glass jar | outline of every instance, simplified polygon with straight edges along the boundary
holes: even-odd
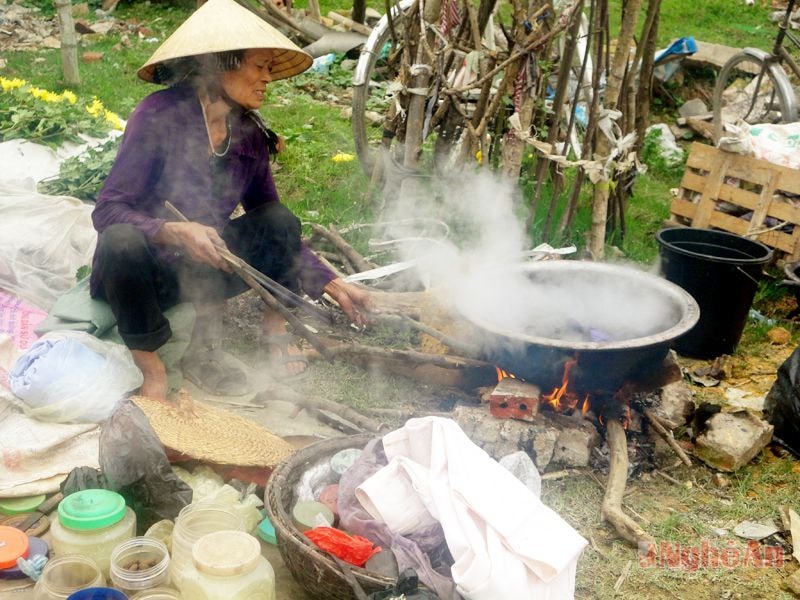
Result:
[[[88,588],[101,586],[105,585],[105,580],[96,562],[87,557],[79,555],[68,555],[50,560],[45,566],[41,576],[34,588],[34,600],[65,600],[76,591]]]
[[[261,545],[255,537],[242,531],[221,531],[204,535],[194,544],[192,552],[192,565],[184,571],[180,589],[182,595],[193,600],[275,600],[275,575],[272,567],[265,557],[261,556]]]
[[[77,554],[89,557],[96,562],[105,578],[109,575],[111,553],[117,545],[134,536],[136,531],[136,517],[134,512],[126,506],[123,496],[109,490],[89,489],[73,493],[62,500],[58,509],[58,519],[52,519],[51,530],[53,553],[56,557],[71,554]]]
[[[170,569],[170,576],[173,584],[180,589],[180,582],[184,571],[192,565],[192,547],[203,535],[224,530],[233,530],[244,531],[245,527],[243,519],[233,507],[220,504],[204,503],[194,503],[182,508],[176,520],[172,535],[172,555]]]
[[[182,597],[178,591],[170,588],[159,587],[137,593],[131,600],[182,600]]]
[[[118,545],[111,553],[110,578],[115,587],[129,595],[148,589],[168,584],[170,557],[167,548],[161,541],[145,537],[134,537]]]

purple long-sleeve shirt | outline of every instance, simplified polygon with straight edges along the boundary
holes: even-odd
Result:
[[[92,216],[95,227],[100,234],[110,225],[121,223],[133,224],[151,241],[164,223],[175,218],[164,206],[168,200],[190,220],[210,226],[221,232],[237,205],[241,203],[246,213],[267,203],[280,201],[271,172],[266,137],[253,119],[237,111],[231,123],[231,145],[225,158],[212,179],[213,162],[208,159],[208,136],[200,102],[194,90],[184,85],[158,91],[145,98],[130,115],[116,159],[99,195]],[[301,286],[311,297],[320,297],[324,286],[336,276],[304,245],[301,250]],[[168,261],[175,249],[153,243],[154,251]],[[91,283],[92,295],[96,294],[100,285],[95,254]]]

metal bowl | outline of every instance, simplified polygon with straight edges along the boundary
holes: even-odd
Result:
[[[572,389],[583,391],[614,391],[627,381],[639,381],[649,377],[661,367],[672,342],[693,327],[699,319],[699,307],[693,298],[680,287],[657,276],[632,267],[612,264],[576,261],[548,261],[515,265],[471,277],[459,292],[456,301],[458,311],[476,327],[484,357],[509,372],[537,384],[544,389],[561,384],[566,362],[573,359],[578,360],[571,372]]]

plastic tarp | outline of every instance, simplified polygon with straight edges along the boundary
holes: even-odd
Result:
[[[50,310],[57,297],[75,285],[77,271],[81,266],[90,265],[97,238],[91,219],[92,206],[73,198],[38,194],[31,180],[25,184],[0,181],[0,288],[26,300],[43,309]]]

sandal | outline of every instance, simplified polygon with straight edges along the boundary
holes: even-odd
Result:
[[[242,396],[253,392],[254,390],[250,384],[246,371],[238,365],[238,361],[221,350],[208,349],[190,354],[183,358],[182,365],[184,375],[188,380],[201,389],[216,396]]]
[[[280,351],[280,357],[270,357],[269,361],[274,371],[280,371],[272,374],[274,378],[283,382],[290,382],[299,381],[305,379],[308,374],[308,370],[309,360],[302,354],[289,354],[289,345],[295,341],[295,336],[289,333],[275,335],[266,335],[262,336],[261,341],[267,346],[272,346],[276,348]],[[303,369],[299,372],[295,374],[289,374],[284,368],[290,363],[303,363]]]

